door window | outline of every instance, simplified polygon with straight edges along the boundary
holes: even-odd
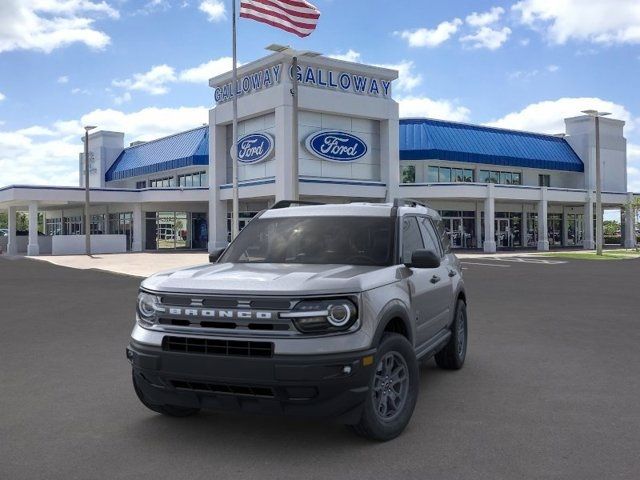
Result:
[[[411,216],[403,218],[402,243],[402,259],[403,263],[410,263],[412,255],[415,250],[424,248],[423,240],[419,229],[416,217]]]
[[[419,223],[421,229],[425,247],[424,248],[433,252],[438,256],[442,257],[443,253],[438,237],[431,223],[428,218],[424,217],[420,217]]]

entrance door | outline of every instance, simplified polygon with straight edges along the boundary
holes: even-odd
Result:
[[[495,220],[495,231],[496,243],[497,247],[501,247],[506,248],[513,246],[513,237],[511,229],[510,219],[506,218],[499,218]]]
[[[462,248],[463,244],[463,236],[464,234],[462,220],[461,218],[452,218],[448,219],[450,236],[450,244],[452,248]]]

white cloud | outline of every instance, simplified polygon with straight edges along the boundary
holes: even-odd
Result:
[[[521,0],[511,8],[520,16],[520,22],[536,30],[540,30],[551,43],[563,44],[570,40],[582,41],[603,44],[627,43],[631,44],[640,43],[640,2],[635,0]]]
[[[0,52],[19,50],[37,50],[49,53],[55,49],[75,43],[82,43],[92,48],[102,49],[111,42],[109,36],[103,32],[94,28],[93,24],[96,18],[104,17],[119,18],[119,12],[105,1],[77,0],[1,0],[0,5]]]
[[[543,101],[529,105],[520,111],[511,113],[499,119],[491,121],[487,125],[505,128],[555,134],[565,132],[564,119],[581,115],[581,111],[589,109],[612,112],[612,118],[620,119],[626,121],[625,132],[634,131],[635,121],[630,112],[622,105],[598,98],[583,97],[577,98],[566,97],[550,101]]]
[[[130,93],[131,92],[126,91],[120,96],[115,96],[114,99],[114,103],[117,105],[121,105],[124,103],[131,101],[132,97]]]
[[[75,95],[78,94],[89,95],[92,93],[87,89],[83,89],[76,87],[71,90],[71,93]]]
[[[6,97],[3,93],[0,92],[0,101],[3,101]]]
[[[61,84],[65,84],[69,82],[69,77],[65,75],[66,76],[62,76],[58,77],[57,82],[57,83]]]
[[[546,68],[548,72],[553,73],[554,73],[560,70],[560,67],[556,65],[552,64],[551,64],[546,67]]]
[[[113,80],[111,85],[131,90],[143,91],[153,95],[160,95],[165,94],[169,91],[167,84],[177,80],[174,68],[164,64],[154,66],[147,72],[134,74],[132,78],[121,80]]]
[[[338,53],[327,55],[331,58],[344,61],[353,62],[361,62],[361,54],[353,49],[349,49],[347,52],[342,54]]]
[[[475,34],[471,34],[460,38],[461,43],[471,44],[471,48],[476,49],[485,48],[491,50],[495,50],[501,47],[508,39],[511,33],[511,28],[505,27],[499,30],[484,26],[480,28]]]
[[[217,22],[226,19],[226,11],[224,3],[220,0],[203,0],[199,6],[199,10],[206,14],[210,22]]]
[[[408,41],[409,46],[414,47],[436,47],[445,42],[453,35],[457,32],[463,21],[458,18],[456,18],[450,22],[446,21],[442,22],[434,29],[421,28],[413,30],[407,30],[394,32],[394,34]]]
[[[441,100],[434,100],[427,97],[413,96],[406,96],[398,99],[401,118],[418,117],[424,117],[435,118],[452,121],[468,121],[471,113],[469,109],[449,100],[439,99]]]
[[[179,80],[184,82],[201,83],[206,86],[209,79],[229,71],[232,69],[232,57],[221,57],[192,68],[182,70],[179,75]]]
[[[548,73],[555,73],[560,70],[559,66],[551,64],[546,66],[542,71],[538,69],[528,70],[520,70],[509,73],[508,77],[510,80],[514,80],[527,81],[541,74]]]
[[[496,22],[501,18],[505,11],[502,7],[492,7],[489,11],[482,13],[473,12],[473,13],[466,17],[466,23],[474,27],[480,27],[487,26]]]
[[[396,70],[399,72],[399,76],[393,85],[394,90],[401,93],[410,91],[422,83],[422,75],[414,72],[414,65],[413,61],[404,60],[395,64],[377,64],[374,66]]]
[[[525,39],[521,39],[519,42],[521,46],[528,46],[530,43],[530,39],[528,38],[523,38]]]
[[[13,131],[0,131],[0,169],[2,173],[0,185],[21,184],[78,185],[78,172],[77,168],[78,154],[82,149],[82,125],[91,124],[98,125],[101,130],[125,131],[125,144],[138,140],[149,140],[198,126],[208,121],[208,107],[195,107],[163,108],[147,108],[131,113],[110,109],[93,111],[75,120],[57,121],[48,126],[35,126]]]

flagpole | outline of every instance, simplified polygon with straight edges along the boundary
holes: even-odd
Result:
[[[299,166],[298,161],[299,153],[298,114],[299,105],[298,96],[298,79],[297,75],[298,63],[298,58],[294,54],[292,61],[293,74],[292,83],[292,90],[291,92],[293,97],[292,102],[292,154],[293,158],[292,171],[293,183],[292,196],[292,200],[299,200]]]
[[[232,210],[231,233],[231,240],[235,239],[238,235],[239,219],[239,203],[238,180],[237,149],[238,129],[237,83],[237,42],[236,37],[237,25],[236,4],[237,0],[232,0],[232,13],[233,17],[232,24],[232,52],[233,58],[232,81],[232,98],[233,112],[232,135],[232,161],[233,191]]]

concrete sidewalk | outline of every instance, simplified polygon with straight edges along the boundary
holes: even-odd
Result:
[[[201,252],[194,253],[190,252],[172,253],[135,253],[94,255],[90,257],[85,255],[49,256],[27,257],[34,260],[42,261],[61,266],[85,270],[93,269],[140,277],[146,277],[162,270],[185,267],[208,263],[208,254]]]
[[[186,267],[208,263],[208,254],[201,252],[185,252],[157,253],[148,252],[144,253],[109,254],[88,256],[83,255],[27,257],[34,260],[47,262],[61,266],[86,270],[93,269],[140,277],[146,277],[156,272],[169,269]],[[543,255],[550,252],[523,251],[519,252],[510,251],[491,254],[486,254],[482,252],[464,252],[456,253],[457,257],[461,259],[479,258],[488,259],[494,259],[514,257],[533,257]],[[584,253],[584,250],[562,250],[563,253]]]

